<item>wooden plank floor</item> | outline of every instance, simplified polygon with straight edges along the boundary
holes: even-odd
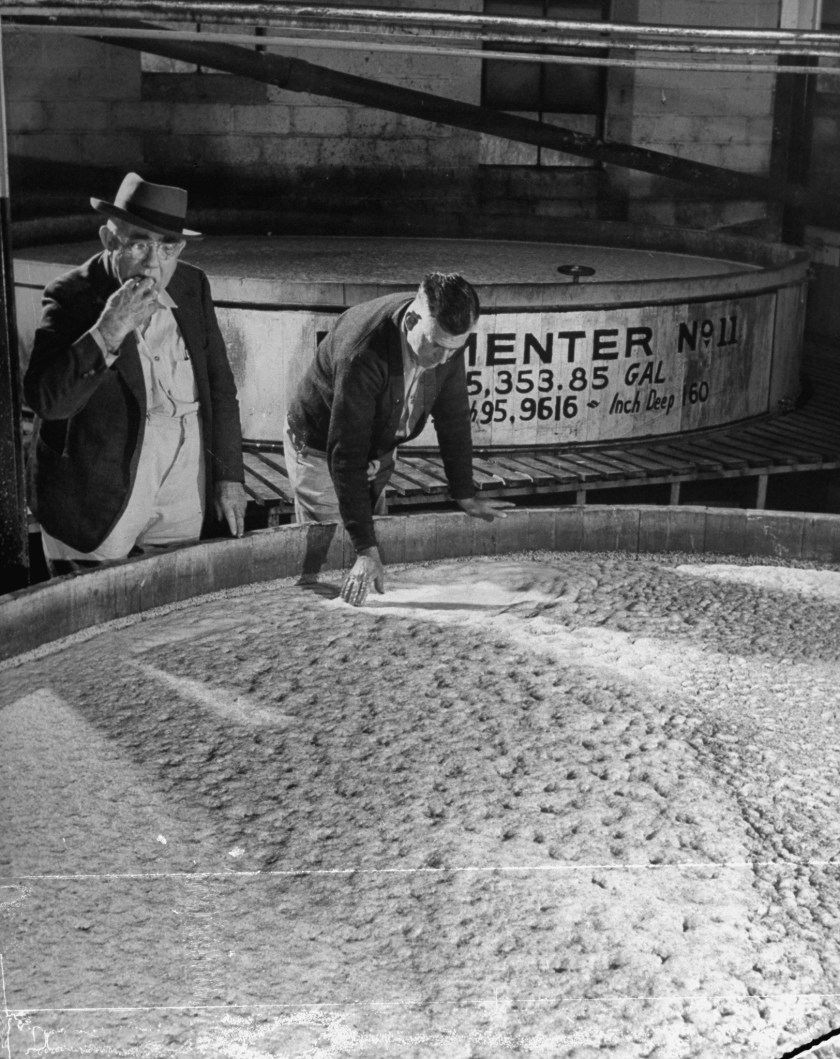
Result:
[[[756,479],[756,507],[763,507],[768,476],[840,468],[840,351],[809,342],[803,362],[807,384],[800,407],[784,414],[693,434],[624,442],[614,441],[576,448],[522,449],[502,451],[476,450],[473,477],[481,497],[522,497],[573,492],[581,504],[594,491],[624,485],[670,485],[670,502],[679,503],[681,483],[737,477]],[[448,496],[441,460],[433,450],[402,450],[388,491],[389,509],[396,512],[421,504],[446,503]],[[246,489],[252,502],[265,509],[270,523],[284,521],[293,509],[283,453],[248,445],[245,453]]]

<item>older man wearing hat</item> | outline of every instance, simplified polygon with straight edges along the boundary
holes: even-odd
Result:
[[[235,536],[243,535],[245,506],[239,411],[236,389],[204,272],[178,259],[187,242],[203,236],[185,227],[187,194],[183,189],[149,183],[133,172],[125,177],[113,202],[92,197],[91,206],[109,219],[98,231],[104,251],[52,282],[43,293],[43,311],[24,380],[25,397],[37,415],[28,471],[32,510],[40,522],[45,558],[52,574],[60,574],[132,554],[198,540],[206,514],[213,510]]]

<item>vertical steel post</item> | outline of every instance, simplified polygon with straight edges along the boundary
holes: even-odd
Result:
[[[3,55],[2,22],[0,20],[0,592],[26,586],[28,582],[29,559],[22,445],[20,375],[14,295],[6,125],[5,78]]]
[[[819,71],[819,60],[813,57],[789,58],[779,55],[774,102],[773,132],[770,164],[771,175],[783,183],[799,187],[807,194],[809,184],[813,134],[816,75]],[[780,29],[785,30],[820,30],[822,0],[782,0],[780,12]],[[805,204],[788,203],[783,207],[781,237],[783,241],[798,245],[803,245],[809,212]],[[815,75],[785,74],[785,68],[790,65],[799,66],[806,65],[813,66]]]

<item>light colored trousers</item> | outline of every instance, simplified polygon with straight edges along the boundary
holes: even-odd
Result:
[[[287,420],[284,431],[284,452],[287,470],[294,497],[296,522],[341,522],[338,500],[329,470],[326,453],[303,444],[292,434]],[[374,461],[367,467],[374,515],[383,515],[387,513],[385,489],[396,465],[393,451],[380,460]]]
[[[79,552],[41,530],[44,553],[47,560],[86,560],[105,561],[123,558],[136,546],[143,550],[165,547],[197,540],[201,531],[205,505],[205,471],[200,419],[196,411],[181,417],[148,414],[134,485],[126,509],[108,536],[93,552]]]

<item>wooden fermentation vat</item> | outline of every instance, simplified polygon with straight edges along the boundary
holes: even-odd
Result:
[[[280,442],[288,396],[314,353],[318,338],[346,306],[392,291],[412,290],[426,270],[460,271],[479,289],[483,313],[466,355],[475,444],[480,448],[554,446],[677,434],[731,423],[787,409],[798,394],[808,266],[808,254],[792,247],[696,231],[591,223],[546,228],[546,241],[374,237],[218,236],[187,247],[186,256],[208,272],[239,388],[244,438],[269,446]],[[97,251],[95,243],[66,243],[19,250],[15,262],[18,321],[24,358],[37,319],[41,288],[55,275]],[[429,427],[414,447],[434,446],[434,432]]]

